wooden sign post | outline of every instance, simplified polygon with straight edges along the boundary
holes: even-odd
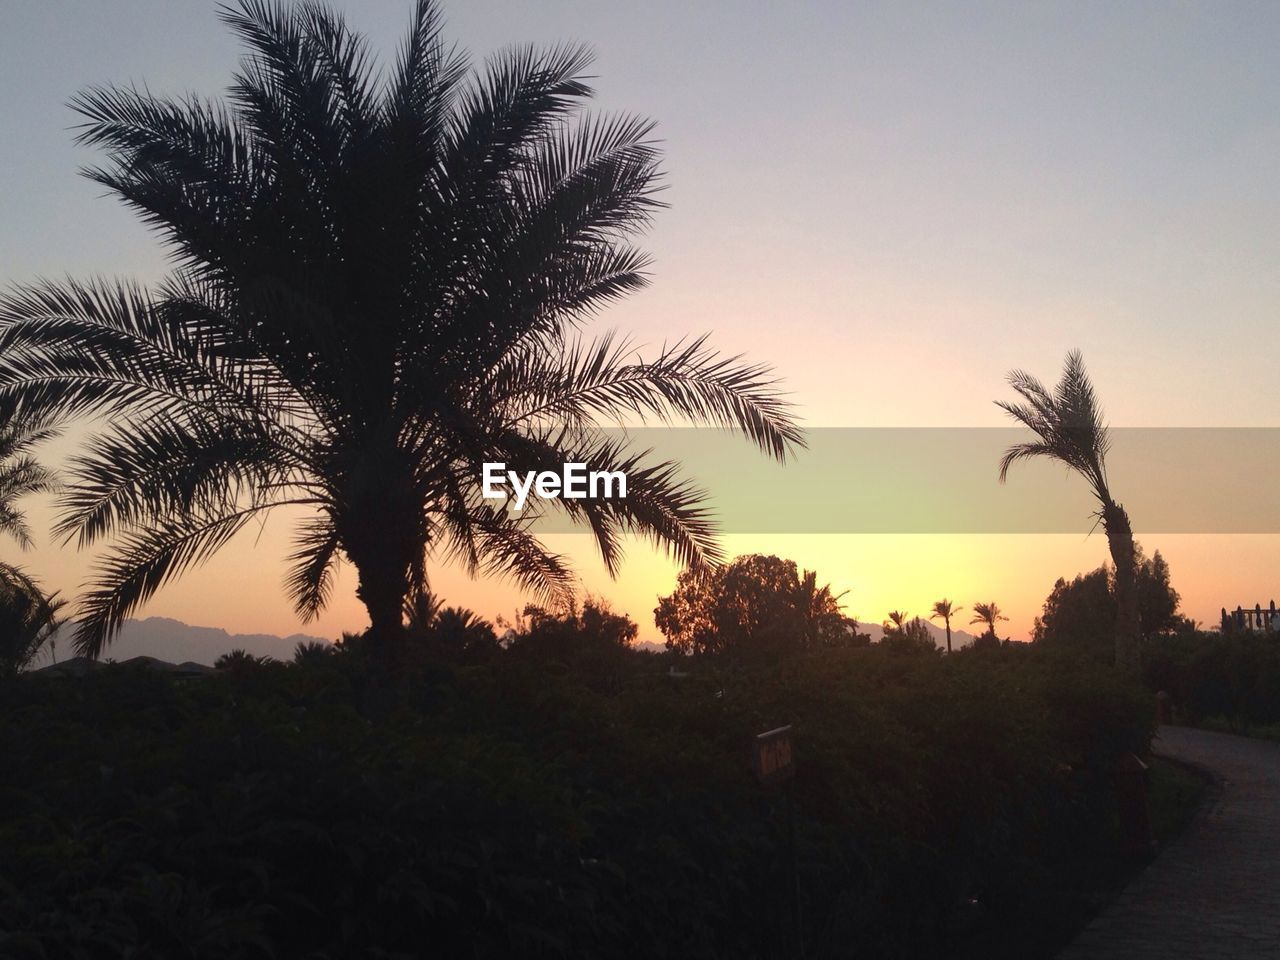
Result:
[[[804,954],[801,896],[795,822],[794,800],[789,784],[795,775],[795,761],[791,725],[785,725],[758,735],[752,741],[752,765],[758,779],[763,785],[779,788],[783,796],[786,826],[786,842],[790,878],[795,955],[802,958]]]
[[[758,735],[754,738],[752,754],[753,769],[760,782],[767,785],[776,785],[792,778],[795,772],[792,742],[792,727],[788,725]]]

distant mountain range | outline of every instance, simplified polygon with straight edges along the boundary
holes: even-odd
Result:
[[[977,637],[965,631],[952,627],[952,649],[956,650],[971,645]],[[945,628],[931,621],[924,621],[939,648],[945,649],[946,645]],[[877,642],[882,638],[883,632],[882,627],[878,624],[859,622],[858,632],[869,634],[873,642]]]
[[[239,648],[255,656],[268,656],[282,660],[290,660],[298,642],[331,642],[331,639],[298,633],[283,637],[267,634],[232,634],[220,628],[189,625],[171,618],[151,617],[143,620],[126,620],[119,635],[104,652],[103,658],[120,662],[140,656],[151,657],[174,664],[189,662],[211,665],[223,654]],[[70,642],[73,626],[67,624],[55,638],[57,658],[62,661],[75,655]],[[39,663],[48,663],[47,652]]]

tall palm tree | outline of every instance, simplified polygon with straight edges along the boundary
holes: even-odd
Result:
[[[970,625],[979,624],[985,625],[987,631],[995,641],[999,639],[996,630],[998,622],[1008,621],[1008,617],[1003,615],[998,605],[994,602],[978,602],[973,605],[974,617],[969,621]]]
[[[1009,415],[1035,433],[1038,440],[1009,446],[1000,463],[1000,482],[1005,482],[1010,467],[1019,460],[1040,457],[1057,460],[1086,479],[1098,503],[1098,515],[1106,535],[1115,571],[1117,608],[1115,655],[1117,666],[1132,671],[1139,667],[1141,635],[1137,592],[1135,588],[1137,551],[1127,511],[1111,496],[1105,459],[1110,448],[1109,431],[1079,350],[1068,354],[1061,379],[1052,392],[1031,374],[1018,370],[1009,373],[1008,381],[1024,403],[997,402]]]
[[[953,604],[948,598],[933,603],[930,619],[936,619],[940,617],[944,620],[946,639],[946,648],[948,653],[952,653],[952,637],[950,620],[952,616],[958,613],[964,607]]]
[[[780,461],[803,440],[769,368],[718,355],[700,338],[669,345],[645,361],[625,338],[582,339],[579,325],[602,307],[643,285],[648,258],[628,242],[658,208],[658,154],[644,119],[582,115],[589,58],[579,47],[506,51],[476,76],[442,38],[434,0],[419,0],[407,40],[389,74],[373,69],[365,41],[325,8],[243,0],[221,16],[249,49],[224,102],[158,98],[132,87],[91,89],[72,103],[85,119],[79,142],[104,148],[107,162],[89,173],[157,229],[176,261],[174,273],[153,292],[127,282],[43,283],[0,300],[0,388],[48,416],[107,415],[107,424],[77,460],[58,531],[85,544],[115,539],[79,612],[78,648],[96,656],[127,615],[174,575],[208,557],[263,512],[288,504],[314,511],[299,530],[286,586],[300,616],[307,621],[326,604],[337,558],[350,560],[380,649],[402,634],[403,598],[425,586],[428,557],[461,563],[472,572],[509,575],[545,599],[571,592],[573,571],[529,530],[541,509],[562,509],[589,528],[609,571],[617,570],[626,533],[644,534],[688,566],[721,559],[703,496],[676,469],[597,429],[604,422],[673,421],[735,429]],[[491,460],[525,473],[578,462],[627,473],[626,499],[539,501],[516,516],[482,498],[478,470]]]

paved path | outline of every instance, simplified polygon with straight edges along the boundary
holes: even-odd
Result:
[[[1195,764],[1214,773],[1223,783],[1211,806],[1165,851],[1060,956],[1060,960],[1124,960],[1143,958],[1195,958],[1199,960],[1280,958],[1280,744],[1178,727],[1161,727],[1155,748],[1158,754]]]

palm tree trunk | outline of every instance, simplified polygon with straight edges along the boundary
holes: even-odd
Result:
[[[394,667],[405,635],[404,622],[404,603],[409,591],[408,562],[399,553],[397,541],[387,536],[380,544],[363,543],[354,551],[349,547],[347,553],[358,573],[357,596],[365,606],[370,619],[369,641],[371,650],[389,668]]]
[[[952,635],[949,621],[949,617],[944,618],[946,637],[947,652],[950,654],[952,651]]]
[[[1115,569],[1115,591],[1117,606],[1117,615],[1115,631],[1115,661],[1118,668],[1130,673],[1137,673],[1141,666],[1141,644],[1138,600],[1136,588],[1136,549],[1129,519],[1123,506],[1108,499],[1103,505],[1103,523]]]

